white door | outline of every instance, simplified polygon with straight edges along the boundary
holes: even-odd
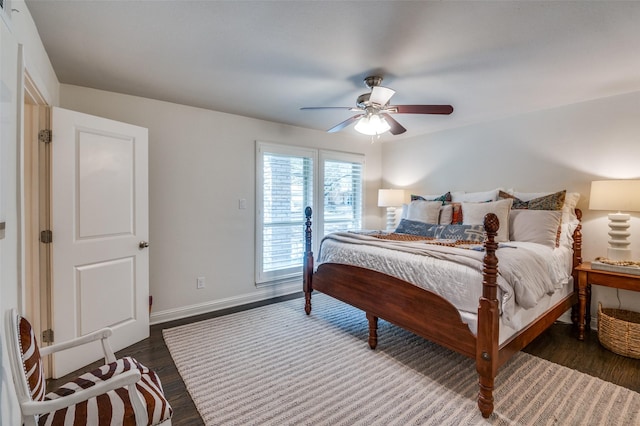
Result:
[[[51,205],[53,239],[52,254],[52,325],[55,343],[78,337],[107,326],[113,328],[112,347],[117,351],[149,336],[149,271],[149,254],[143,243],[148,241],[148,131],[144,128],[59,108],[52,108],[52,138]],[[53,359],[53,377],[60,377],[99,359],[102,355],[100,344],[96,342],[90,349],[86,347],[62,352]]]

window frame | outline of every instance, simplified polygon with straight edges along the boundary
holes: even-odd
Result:
[[[255,285],[259,287],[297,281],[302,275],[302,255],[300,259],[301,265],[293,271],[263,271],[264,218],[264,154],[269,153],[311,158],[313,163],[311,174],[312,196],[310,205],[313,210],[312,225],[312,232],[314,237],[312,251],[317,252],[323,235],[321,235],[324,229],[324,177],[325,161],[336,161],[356,163],[361,164],[360,189],[361,195],[360,224],[364,222],[365,190],[365,155],[335,151],[266,142],[256,140],[256,186],[255,253]],[[304,242],[304,216],[301,221],[300,240]]]
[[[296,146],[278,144],[256,141],[256,211],[255,254],[255,280],[256,286],[260,286],[274,284],[281,282],[291,281],[301,275],[301,271],[297,268],[291,268],[285,272],[277,271],[263,271],[264,262],[263,255],[264,235],[263,231],[264,227],[264,152],[273,154],[304,158],[311,158],[313,164],[311,169],[312,187],[311,207],[315,210],[317,196],[315,186],[317,179],[317,173],[318,153],[316,149],[305,148]],[[300,241],[303,241],[302,225],[301,227]],[[301,225],[305,219],[301,218]],[[313,231],[315,234],[315,225]]]

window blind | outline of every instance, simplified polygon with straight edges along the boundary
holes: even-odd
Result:
[[[263,254],[265,271],[271,271],[300,265],[304,250],[301,231],[304,221],[304,207],[312,204],[313,194],[313,159],[306,157],[297,157],[278,154],[265,153],[264,160],[264,233]]]
[[[357,162],[326,159],[323,161],[324,193],[323,206],[324,210],[323,225],[323,235],[335,232],[362,229],[362,201],[363,163]]]
[[[314,245],[316,250],[322,236],[330,232],[360,229],[362,225],[364,156],[290,146],[258,142],[256,152],[256,285],[289,280],[301,276],[304,245],[305,208],[310,205],[314,210],[313,219]]]

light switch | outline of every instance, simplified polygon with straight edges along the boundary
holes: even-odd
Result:
[[[242,198],[240,199],[239,200],[239,209],[246,209],[247,207],[247,200],[243,198]]]

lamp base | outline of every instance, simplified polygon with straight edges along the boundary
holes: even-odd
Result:
[[[622,261],[626,260],[630,260],[632,259],[631,254],[631,250],[629,249],[622,249],[609,247],[607,250],[607,258],[611,260]]]
[[[396,208],[394,207],[387,207],[387,214],[386,231],[388,232],[392,232],[395,230],[396,226],[395,221],[396,223]]]
[[[630,215],[625,213],[616,213],[608,214],[610,231],[608,233],[609,237],[609,247],[607,253],[607,258],[614,260],[631,260],[631,250],[628,248],[630,244],[627,238],[631,235],[628,229],[630,226]]]

